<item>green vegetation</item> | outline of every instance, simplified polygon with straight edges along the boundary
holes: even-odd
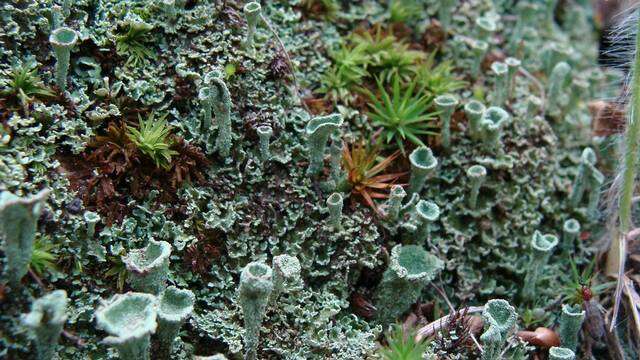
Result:
[[[127,136],[138,148],[142,152],[153,160],[157,167],[169,168],[172,156],[178,153],[170,148],[172,143],[170,136],[171,129],[166,121],[166,115],[161,116],[158,120],[154,119],[154,113],[150,113],[145,120],[138,114],[139,123],[137,128],[131,126],[127,126]]]
[[[134,67],[139,66],[143,61],[155,58],[155,53],[153,49],[148,46],[151,41],[153,28],[153,26],[144,22],[132,21],[126,24],[126,29],[124,33],[116,34],[115,42],[116,46],[116,50],[119,55],[128,57],[127,58],[126,64]]]
[[[399,76],[394,76],[390,93],[386,90],[382,81],[378,79],[378,90],[380,94],[380,99],[370,91],[365,91],[369,97],[371,110],[368,114],[372,121],[372,125],[382,127],[381,137],[387,144],[394,141],[403,154],[405,153],[405,139],[418,146],[425,146],[420,137],[427,135],[435,135],[434,112],[430,112],[432,98],[428,95],[415,92],[416,82],[410,82],[406,88],[401,87]]]
[[[47,98],[55,95],[48,87],[46,87],[37,73],[38,69],[36,63],[32,62],[27,62],[15,65],[8,71],[4,75],[0,80],[0,95],[7,96],[15,96],[20,102],[21,106],[26,107],[37,98]]]
[[[423,341],[415,341],[415,333],[406,331],[399,325],[395,325],[386,335],[387,345],[380,349],[379,353],[384,360],[422,360],[424,353],[427,351],[429,344]]]

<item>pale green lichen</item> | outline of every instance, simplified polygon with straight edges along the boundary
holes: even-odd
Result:
[[[116,295],[108,301],[104,302],[95,314],[97,326],[107,332],[110,336],[106,337],[103,342],[116,348],[121,360],[150,360],[150,336],[156,331],[157,325],[156,297],[149,294],[130,292]]]
[[[134,290],[154,294],[160,293],[165,287],[169,269],[169,259],[172,249],[170,244],[164,241],[158,241],[150,240],[148,245],[144,248],[130,251],[122,260],[126,268],[129,273],[128,280]]]
[[[245,17],[247,24],[247,31],[245,39],[245,46],[252,47],[254,43],[254,38],[257,24],[260,17],[261,5],[257,2],[249,2],[244,5],[243,9]]]
[[[176,338],[182,325],[192,313],[195,300],[194,294],[189,290],[183,289],[179,289],[174,286],[168,286],[159,296],[157,310],[157,328],[156,335],[159,343],[158,350],[154,357],[160,359],[170,359],[174,345],[173,345]]]
[[[481,136],[481,119],[484,112],[487,108],[482,103],[476,100],[471,100],[465,104],[464,109],[466,116],[468,120],[468,128],[470,137],[475,140],[479,140]]]
[[[374,295],[374,303],[376,307],[376,321],[385,326],[391,324],[417,300],[425,286],[443,269],[444,263],[439,259],[425,250],[420,245],[396,245],[392,250],[388,267]]]
[[[256,129],[259,139],[259,151],[260,151],[259,155],[260,161],[265,162],[269,160],[271,156],[269,147],[270,139],[273,134],[273,129],[269,125],[260,126]]]
[[[4,272],[4,276],[12,286],[19,286],[21,278],[28,272],[28,267],[32,256],[34,240],[37,232],[37,222],[46,200],[50,192],[49,190],[42,190],[38,194],[28,197],[21,198],[7,191],[0,192],[0,232],[3,236],[4,242],[4,251],[6,255],[6,267]]]
[[[579,221],[575,219],[571,218],[566,220],[563,225],[562,249],[569,251],[574,248],[578,239],[579,233],[580,235],[581,226]]]
[[[451,146],[450,142],[451,134],[450,124],[453,113],[459,101],[454,95],[448,94],[444,94],[435,98],[434,102],[438,111],[441,122],[441,134],[442,144],[443,148],[447,149]]]
[[[475,78],[480,74],[481,66],[483,60],[489,48],[489,44],[484,41],[474,39],[471,44],[473,56],[472,68],[471,73]]]
[[[308,175],[315,175],[321,170],[327,142],[331,133],[339,129],[343,122],[343,117],[339,114],[331,114],[331,115],[316,117],[310,120],[305,127],[305,133],[308,141],[309,165],[307,171]]]
[[[87,239],[93,239],[95,235],[95,231],[96,225],[101,220],[100,216],[96,213],[91,211],[86,211],[83,216],[84,220],[86,223],[86,233]]]
[[[549,360],[574,360],[575,358],[575,352],[570,349],[563,347],[551,347],[549,350]]]
[[[482,360],[497,360],[501,358],[501,354],[506,344],[509,333],[515,326],[517,318],[517,314],[514,307],[509,304],[506,300],[500,299],[494,299],[488,301],[485,305],[482,315],[485,330],[480,337],[483,347]]]
[[[525,299],[534,299],[536,295],[536,287],[539,280],[551,254],[558,243],[558,239],[555,235],[549,234],[542,235],[539,231],[535,231],[531,239],[531,245],[530,260],[527,268],[527,272],[522,290],[522,294]]]
[[[54,50],[56,61],[55,76],[57,84],[63,92],[66,90],[67,78],[68,71],[70,64],[70,56],[71,50],[76,44],[78,40],[78,33],[74,30],[66,27],[62,27],[54,30],[49,37],[49,41]]]
[[[28,328],[36,348],[37,359],[42,360],[50,360],[55,358],[56,350],[60,336],[63,330],[64,325],[67,320],[67,305],[68,301],[66,291],[62,290],[55,290],[34,301],[31,306],[31,311],[27,314],[23,315],[22,320],[23,325]]]
[[[272,269],[263,263],[253,262],[245,266],[241,273],[239,289],[239,303],[242,309],[244,321],[244,342],[245,360],[251,360],[256,359],[261,327],[264,316],[266,312],[266,307],[273,289],[273,284]]]
[[[327,206],[329,213],[329,220],[328,218],[329,223],[334,229],[338,229],[342,228],[342,223],[341,223],[343,207],[343,199],[342,194],[338,193],[333,193],[326,199]]]
[[[491,69],[495,77],[494,86],[494,90],[492,96],[492,104],[495,106],[503,106],[508,94],[509,86],[509,68],[507,64],[503,62],[493,62],[491,65]]]
[[[470,180],[471,186],[471,191],[468,198],[469,206],[472,210],[476,208],[479,191],[484,181],[487,174],[486,168],[481,165],[475,165],[468,168],[466,173]]]
[[[412,151],[409,158],[411,165],[411,171],[408,190],[407,191],[408,194],[419,193],[424,186],[426,181],[431,174],[433,174],[438,164],[438,160],[434,156],[430,148],[426,147],[419,147]]]
[[[429,236],[431,228],[431,224],[439,218],[440,214],[440,209],[437,204],[430,201],[420,200],[416,203],[412,216],[411,221],[403,226],[411,233],[406,236],[411,242],[415,242],[421,244],[427,240]]]
[[[395,222],[398,218],[400,214],[402,207],[402,201],[407,196],[406,192],[402,186],[398,185],[393,185],[390,190],[389,197],[385,206],[385,219],[390,222]]]
[[[492,106],[487,108],[483,114],[481,121],[480,120],[482,138],[487,147],[497,153],[501,153],[502,149],[501,138],[502,138],[503,128],[506,126],[510,119],[509,114],[501,107]]]
[[[559,323],[559,329],[558,333],[560,338],[560,343],[563,347],[573,351],[577,348],[578,342],[578,336],[585,318],[585,311],[579,306],[573,306],[565,304],[562,307]]]
[[[301,268],[299,260],[296,257],[284,254],[286,255],[279,255],[274,257],[272,261],[273,279],[273,289],[271,296],[270,303],[274,304],[277,300],[279,296],[286,288],[288,286],[294,285],[300,281],[300,276]]]

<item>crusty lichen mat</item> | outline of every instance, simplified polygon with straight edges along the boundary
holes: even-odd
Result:
[[[354,359],[638,359],[640,256],[637,197],[638,58],[635,54],[637,11],[616,1],[463,0],[314,0],[234,1],[212,0],[34,0],[4,2],[0,7],[0,359]]]

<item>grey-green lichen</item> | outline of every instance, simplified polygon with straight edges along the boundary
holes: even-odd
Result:
[[[438,161],[433,154],[431,149],[427,147],[419,147],[412,151],[413,152],[408,156],[411,164],[411,170],[408,190],[407,191],[409,194],[418,193],[422,190],[428,177],[434,172],[438,164]]]
[[[559,322],[559,330],[560,342],[563,347],[573,351],[576,350],[578,343],[578,336],[585,318],[585,311],[579,306],[574,306],[563,304]]]
[[[488,148],[496,153],[502,152],[502,146],[501,141],[503,129],[510,120],[510,116],[502,107],[492,106],[485,110],[480,122],[482,138]]]
[[[247,360],[252,360],[257,358],[257,351],[263,319],[265,315],[268,301],[273,289],[273,278],[272,269],[263,263],[253,262],[245,266],[241,273],[239,289],[239,296],[238,300],[242,310],[244,321],[244,358]]]
[[[343,117],[339,114],[332,114],[330,115],[317,117],[310,119],[305,128],[305,133],[307,138],[308,144],[309,163],[307,171],[308,175],[315,175],[321,170],[327,144],[327,142],[331,133],[339,129],[343,123]]]
[[[160,359],[170,359],[174,345],[173,345],[181,327],[193,311],[195,297],[192,291],[185,289],[179,289],[174,286],[169,286],[158,296],[157,313],[157,328],[156,335],[159,344],[158,349],[158,353],[153,357]]]
[[[60,336],[67,318],[67,305],[68,299],[65,290],[55,290],[34,301],[31,306],[31,312],[22,316],[22,323],[29,331],[36,348],[37,359],[42,360],[47,360],[54,359],[57,353],[56,350]]]
[[[505,300],[501,299],[492,299],[487,302],[482,313],[482,317],[484,322],[484,331],[480,338],[483,344],[482,360],[496,360],[500,359],[509,334],[516,324],[517,316],[516,309]]]
[[[477,202],[478,194],[487,174],[486,168],[481,165],[474,165],[467,169],[466,173],[470,180],[471,186],[471,191],[468,199],[470,209],[475,209]]]
[[[37,222],[43,208],[44,202],[49,195],[50,190],[43,190],[35,195],[27,197],[19,197],[7,191],[0,192],[0,233],[2,237],[4,245],[3,249],[6,255],[6,266],[3,276],[12,286],[18,286],[23,276],[27,273],[33,250],[33,245],[37,230]]]
[[[260,161],[265,162],[269,160],[271,156],[269,147],[270,139],[273,134],[273,130],[269,125],[260,126],[256,129],[259,139],[259,148],[260,152],[259,155]]]
[[[247,24],[247,32],[245,40],[245,46],[252,47],[253,45],[256,28],[260,15],[261,7],[260,3],[256,2],[249,2],[244,5],[243,9],[245,17]]]
[[[574,360],[575,358],[575,353],[571,349],[563,347],[551,347],[549,350],[549,360]]]
[[[297,284],[300,280],[301,267],[298,259],[294,256],[286,255],[279,255],[274,257],[272,262],[273,280],[273,289],[270,301],[273,305],[281,293],[288,287]]]
[[[476,140],[480,139],[481,135],[481,119],[484,112],[486,108],[482,103],[476,100],[471,100],[465,104],[464,109],[466,116],[468,120],[468,124],[469,134],[472,139]]]
[[[417,245],[397,245],[392,249],[388,267],[383,274],[383,278],[377,288],[374,297],[374,301],[376,308],[376,321],[385,326],[391,324],[419,298],[422,290],[443,268],[444,262]]]
[[[78,36],[76,31],[67,27],[61,27],[54,30],[49,37],[49,41],[55,53],[56,61],[55,76],[57,85],[64,91],[66,88],[68,71],[70,64],[70,58],[71,50],[76,44],[78,40]]]
[[[453,95],[449,94],[444,94],[435,98],[434,101],[436,108],[439,112],[439,116],[441,121],[441,133],[442,145],[446,150],[451,146],[450,142],[451,134],[451,118],[454,111],[459,102],[457,98]]]
[[[329,224],[335,229],[340,229],[342,226],[341,221],[342,217],[343,205],[343,198],[342,194],[338,193],[333,193],[328,197],[326,202],[329,214]]]
[[[531,245],[530,258],[524,283],[522,290],[523,298],[533,300],[536,295],[536,287],[538,282],[550,256],[559,241],[556,235],[550,234],[546,234],[544,235],[538,231],[535,231],[531,239]]]
[[[141,249],[131,251],[121,259],[129,273],[128,280],[134,290],[154,294],[158,294],[164,289],[169,269],[169,259],[172,249],[170,244],[164,241],[158,241],[150,240],[147,246]]]
[[[125,360],[150,360],[150,336],[156,331],[157,325],[156,321],[157,315],[157,301],[154,295],[142,293],[129,292],[125,294],[119,294],[104,303],[96,310],[95,317],[97,326],[107,332],[110,336],[106,337],[103,342],[117,349],[120,359]]]
[[[423,243],[428,239],[430,231],[431,224],[435,222],[440,216],[440,209],[437,204],[430,201],[423,200],[419,200],[415,206],[411,217],[411,221],[403,225],[408,232],[407,236],[410,238],[411,242]]]
[[[492,96],[492,102],[494,106],[503,106],[508,94],[509,90],[509,68],[507,64],[503,62],[495,62],[491,64],[491,69],[495,78],[494,86],[494,90]]]
[[[282,294],[266,319],[258,356],[321,359],[333,357],[360,359],[372,357],[381,328],[352,309],[349,302],[352,291],[369,291],[358,284],[385,259],[379,249],[394,245],[404,234],[402,227],[390,236],[385,222],[355,201],[343,208],[344,233],[327,231],[325,198],[336,189],[319,187],[305,175],[304,127],[311,117],[294,94],[291,73],[295,70],[300,94],[310,108],[320,100],[314,90],[333,61],[325,50],[344,40],[358,26],[389,17],[380,2],[341,2],[336,21],[317,20],[294,1],[262,2],[262,9],[283,41],[295,69],[285,69],[283,78],[274,77],[271,64],[283,64],[279,47],[266,26],[257,26],[255,38],[259,51],[252,53],[242,46],[247,31],[240,3],[175,1],[176,18],[170,21],[162,4],[139,1],[104,1],[91,13],[89,4],[82,0],[60,20],[80,33],[67,78],[69,104],[53,98],[34,102],[29,115],[11,109],[3,120],[0,166],[2,188],[24,197],[48,186],[53,191],[37,230],[55,244],[63,274],[42,273],[44,283],[67,289],[70,298],[69,315],[70,331],[88,340],[83,348],[66,341],[60,350],[65,359],[112,358],[107,348],[90,339],[101,336],[90,322],[96,299],[118,293],[115,277],[104,277],[105,271],[119,268],[119,256],[146,245],[150,238],[166,241],[174,246],[168,281],[197,294],[194,314],[180,339],[176,339],[174,357],[180,359],[223,353],[231,359],[242,354],[243,316],[233,301],[239,267],[258,258],[266,262],[278,253],[298,256],[305,286]],[[599,226],[586,216],[587,198],[576,210],[566,205],[582,148],[595,145],[588,137],[587,97],[567,87],[566,94],[581,100],[564,108],[562,122],[548,122],[547,98],[533,78],[548,90],[548,75],[558,61],[567,61],[578,81],[593,69],[595,53],[589,27],[573,25],[550,32],[538,25],[544,20],[542,12],[522,16],[539,5],[521,1],[510,8],[503,3],[464,2],[454,9],[446,40],[439,43],[434,62],[451,61],[455,74],[469,83],[456,93],[463,105],[474,99],[488,105],[493,82],[489,64],[494,55],[519,56],[523,76],[515,76],[514,90],[506,108],[513,119],[502,130],[503,157],[487,150],[468,137],[469,119],[454,115],[451,152],[445,155],[430,136],[419,137],[431,147],[440,164],[411,206],[401,209],[396,224],[407,223],[419,198],[438,204],[442,214],[431,226],[432,253],[447,259],[440,283],[457,307],[459,298],[472,305],[497,296],[517,300],[528,260],[521,255],[534,231],[559,232],[568,217],[580,221],[584,237],[570,249],[578,262],[592,257],[591,245]],[[125,189],[116,189],[125,207],[122,220],[109,224],[104,213],[79,200],[86,195],[63,175],[74,170],[65,160],[83,152],[94,135],[103,135],[108,123],[149,111],[167,113],[175,135],[204,150],[201,107],[196,92],[209,84],[200,74],[218,68],[234,101],[230,113],[234,148],[224,162],[211,152],[206,155],[214,165],[203,170],[207,185],[185,184],[174,191],[179,201],[165,201],[163,192],[135,197]],[[8,73],[7,64],[33,57],[45,85],[55,84],[54,60],[47,44],[51,2],[32,1],[20,6],[9,3],[0,11],[3,46],[2,78]],[[128,29],[124,17],[134,17],[154,27],[142,43],[157,56],[144,59],[135,66],[112,54],[115,37]],[[28,343],[14,327],[17,318],[11,293],[0,312],[0,327],[9,357],[25,358]],[[538,286],[536,300],[551,305],[559,288],[567,283],[568,265],[556,251],[544,269],[545,286]],[[369,137],[377,130],[358,110],[339,101],[331,107],[344,116],[343,135]],[[104,248],[104,260],[82,255],[85,231],[83,211],[97,211],[103,218],[95,235],[96,246]],[[256,125],[270,125],[277,136],[270,139],[272,158],[256,176],[254,156],[259,150]],[[497,27],[481,56],[474,56],[475,18],[495,18]],[[478,197],[478,209],[468,207],[469,184],[465,170],[474,165],[483,165],[488,173]],[[433,15],[407,22],[413,39],[422,37],[423,27],[436,28]],[[200,270],[191,259],[192,248],[213,250]],[[544,64],[539,54],[546,44],[568,49],[569,56],[554,50]],[[591,16],[587,6],[558,4],[559,15],[566,10]],[[610,72],[588,88],[597,96],[599,84],[613,82]],[[421,297],[444,307],[441,299],[428,288]],[[25,277],[24,288],[35,295],[40,289]],[[399,158],[394,165],[409,172],[408,160]],[[217,117],[209,132],[213,142],[217,132]],[[428,6],[424,14],[434,14],[438,4]],[[319,179],[334,168],[328,162]],[[479,71],[471,75],[476,58]],[[515,37],[513,50],[506,42]]]

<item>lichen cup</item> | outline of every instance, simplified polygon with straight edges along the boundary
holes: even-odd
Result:
[[[66,90],[67,77],[70,60],[70,53],[72,48],[74,47],[78,40],[78,35],[76,31],[67,27],[61,27],[54,30],[49,37],[49,41],[54,50],[56,61],[55,76],[56,82],[62,91]]]
[[[424,146],[414,149],[409,157],[411,165],[411,171],[408,190],[407,191],[408,194],[419,193],[422,189],[428,176],[432,174],[437,166],[438,162],[430,148]]]
[[[150,335],[156,331],[157,325],[156,297],[150,294],[131,292],[115,295],[112,299],[101,306],[96,312],[95,316],[98,327],[106,331],[110,336],[104,339],[104,343],[114,346],[117,350],[121,360],[150,360]]]

